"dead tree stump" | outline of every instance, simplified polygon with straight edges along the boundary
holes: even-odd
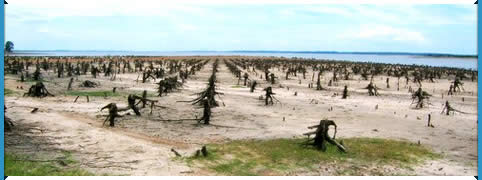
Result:
[[[12,129],[14,125],[11,119],[6,116],[5,117],[5,112],[4,114],[4,130],[8,132],[8,131],[12,131],[10,130]],[[6,109],[7,109],[5,105],[4,108],[4,113],[5,111],[6,113]]]
[[[70,91],[72,88],[72,86],[74,78],[71,78],[69,82],[67,90]]]
[[[266,106],[270,104],[273,105],[273,100],[272,95],[276,94],[272,92],[272,87],[266,87],[268,88],[264,89],[266,92],[265,104]]]
[[[417,91],[412,94],[412,104],[417,100],[415,108],[417,109],[425,107],[425,104],[427,104],[430,96],[433,96],[425,91],[423,91],[421,87],[417,90]]]
[[[141,116],[141,114],[138,107],[137,108],[136,100],[138,99],[140,100],[139,103],[141,102],[148,101],[152,103],[157,102],[157,100],[152,100],[142,97],[136,95],[130,94],[128,97],[128,107],[134,111],[134,112],[137,116]]]
[[[308,127],[310,129],[316,128],[316,131],[310,132],[303,134],[308,136],[315,134],[315,136],[313,139],[309,139],[309,144],[314,146],[318,149],[322,150],[323,152],[326,151],[327,146],[326,148],[325,142],[328,142],[338,147],[338,149],[342,152],[346,152],[346,148],[341,144],[335,141],[336,134],[337,130],[337,126],[334,121],[330,120],[321,120],[319,125],[316,125]],[[332,139],[328,134],[329,126],[333,126],[335,127],[335,131]]]
[[[95,82],[87,80],[85,81],[80,85],[81,87],[94,88],[98,86],[99,86],[99,84]]]
[[[342,96],[342,99],[346,99],[348,95],[348,92],[347,85],[345,85],[344,88]]]
[[[257,83],[258,82],[254,81],[251,83],[250,90],[250,92],[253,93],[256,87]]]
[[[201,119],[199,119],[199,123],[201,121],[203,121],[204,124],[208,125],[210,124],[211,110],[211,106],[210,101],[206,98],[202,101],[203,103],[203,115]]]
[[[118,109],[115,103],[110,103],[102,108],[101,111],[107,108],[109,110],[109,114],[103,124],[104,125],[108,120],[109,122],[110,127],[114,127],[115,123],[115,118],[118,117],[122,117],[122,116],[118,114]]]
[[[451,114],[450,113],[451,111],[454,115],[454,112],[458,112],[464,114],[468,114],[465,112],[461,111],[454,108],[449,104],[448,100],[447,100],[443,109],[441,113],[442,115],[445,112],[447,116]]]
[[[205,157],[207,157],[209,154],[207,150],[206,146],[203,146],[201,150],[202,155]]]
[[[28,92],[23,95],[23,96],[36,97],[40,97],[40,98],[48,96],[54,96],[53,94],[49,93],[45,86],[42,82],[37,82],[37,83],[31,86]]]

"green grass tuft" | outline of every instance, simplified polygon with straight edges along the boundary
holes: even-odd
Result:
[[[16,92],[10,89],[5,88],[4,91],[4,96],[8,96],[16,94]]]
[[[366,167],[372,165],[389,165],[409,169],[410,165],[418,164],[425,160],[439,158],[440,155],[433,153],[428,149],[422,146],[408,142],[382,139],[364,138],[352,138],[343,140],[348,149],[348,153],[340,153],[335,146],[329,145],[326,152],[319,151],[311,146],[304,146],[305,139],[285,139],[263,140],[240,140],[234,141],[224,144],[213,144],[207,146],[210,152],[210,157],[190,157],[185,159],[190,165],[199,165],[220,174],[227,175],[283,175],[291,171],[301,170],[306,171],[318,171],[320,164],[330,164],[342,168],[337,170],[337,175],[359,175],[367,172],[357,167]],[[370,172],[379,175],[383,175],[383,172]]]
[[[5,166],[4,170],[6,176],[89,176],[94,175],[84,170],[70,167],[71,166],[77,163],[77,162],[73,160],[70,154],[66,154],[66,158],[62,160],[55,161],[41,162],[36,161],[28,160],[30,157],[22,155],[17,155],[6,153],[4,157]],[[67,166],[62,167],[61,163]]]

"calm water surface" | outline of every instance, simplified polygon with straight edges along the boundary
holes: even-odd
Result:
[[[328,60],[341,60],[357,62],[372,62],[379,63],[402,64],[413,65],[411,64],[444,67],[452,67],[470,69],[477,69],[477,58],[437,57],[420,56],[408,55],[391,55],[369,54],[343,54],[335,53],[331,54],[327,53],[287,53],[243,52],[189,52],[185,51],[181,52],[139,51],[59,51],[19,51],[18,55],[33,56],[123,56],[127,55],[142,56],[212,56],[216,55],[223,56],[235,55],[244,56],[263,56],[286,57],[310,58]]]

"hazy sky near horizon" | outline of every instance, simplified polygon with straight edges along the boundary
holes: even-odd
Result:
[[[380,5],[322,4],[318,5],[288,4],[275,5],[271,4],[168,4],[150,0],[131,3],[120,3],[114,0],[100,0],[89,2],[82,1],[36,0],[17,0],[9,2],[5,9],[5,39],[15,42],[15,50],[122,50],[143,51],[238,50],[275,50],[298,51],[345,51],[424,52],[464,54],[477,54],[477,5]],[[46,4],[50,1],[55,3]]]

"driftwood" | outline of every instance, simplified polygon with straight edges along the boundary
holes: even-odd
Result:
[[[447,102],[446,100],[445,105],[441,113],[442,115],[445,112],[447,116],[450,115],[450,112],[458,112],[464,114],[468,114],[468,113],[455,109],[450,105],[448,101]]]
[[[99,86],[99,84],[95,82],[87,80],[83,82],[82,82],[80,86],[83,87],[91,88],[95,88],[95,87]]]
[[[77,96],[74,101],[74,103],[77,102],[77,101],[80,96]],[[88,102],[90,101],[89,96],[86,96],[87,103]]]
[[[171,150],[177,157],[182,157],[182,155],[174,149],[172,147]]]
[[[305,133],[302,135],[307,135],[310,139],[310,136],[314,134],[316,136],[312,139],[308,140],[308,144],[312,145],[319,149],[325,152],[327,147],[326,147],[325,143],[326,141],[338,147],[338,148],[341,152],[345,152],[347,151],[345,147],[341,144],[335,141],[336,134],[337,130],[337,127],[334,121],[330,120],[321,120],[319,125],[314,125],[307,128],[312,129],[316,128],[316,130],[312,132]],[[334,126],[335,130],[334,134],[332,138],[328,135],[329,126]]]

